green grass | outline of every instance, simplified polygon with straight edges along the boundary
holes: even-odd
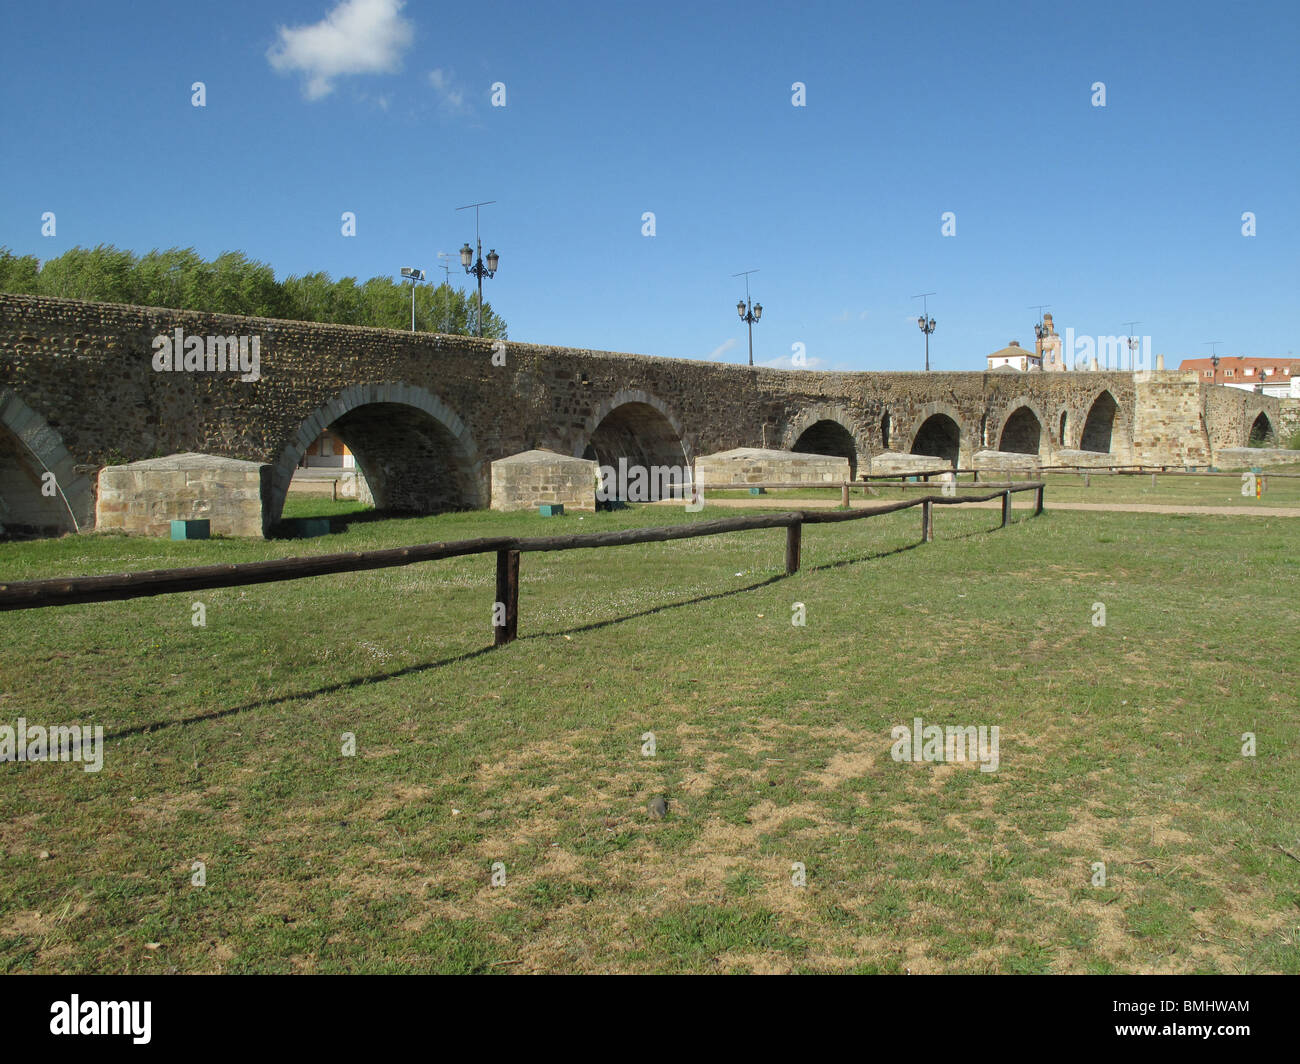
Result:
[[[916,511],[804,530],[802,572],[785,578],[781,529],[666,543],[522,557],[520,640],[490,651],[494,566],[489,556],[279,584],[0,615],[0,722],[100,723],[109,734],[102,772],[59,763],[0,764],[0,970],[12,972],[607,971],[1300,972],[1300,863],[1300,813],[1295,685],[1300,526],[1293,520],[1052,511],[998,531],[996,510],[938,510],[935,542],[918,547]],[[483,536],[601,530],[717,517],[718,510],[638,507],[604,515],[464,514],[352,522],[342,534],[302,541],[164,541],[103,534],[0,546],[0,580],[229,562]],[[1000,726],[1000,770],[892,760],[890,729],[918,715],[928,723]],[[646,802],[662,793],[669,816],[652,820]],[[1242,733],[1256,733],[1258,756],[1241,757]],[[206,604],[206,628],[191,625],[193,602]],[[807,627],[790,625],[794,602],[807,607]],[[191,886],[194,861],[206,864],[206,886]],[[356,735],[356,757],[341,756],[344,732]],[[644,732],[655,732],[656,756],[641,756]],[[1106,886],[1090,884],[1097,861],[1107,864]],[[1106,604],[1106,627],[1093,627],[1095,602]]]

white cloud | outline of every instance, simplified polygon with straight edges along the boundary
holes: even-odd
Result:
[[[345,75],[393,73],[401,69],[401,57],[413,41],[413,23],[399,16],[406,0],[341,0],[320,22],[300,27],[279,27],[279,41],[266,52],[271,66],[281,73],[299,72],[305,77],[304,94],[310,100],[320,99],[333,91],[335,79]]]
[[[457,112],[463,111],[466,107],[463,89],[455,86],[452,74],[439,68],[430,71],[428,77],[429,82],[436,92],[443,107],[448,111]]]
[[[734,338],[730,338],[721,345],[714,349],[708,356],[708,360],[717,360],[727,351],[736,345],[738,341]]]
[[[771,360],[757,363],[757,365],[769,368],[800,370],[812,370],[825,366],[825,360],[814,357],[805,357],[802,364],[797,365],[793,364],[793,354],[781,356]]]

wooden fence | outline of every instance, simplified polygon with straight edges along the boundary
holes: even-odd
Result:
[[[1044,513],[1044,483],[1029,483],[978,496],[931,496],[896,502],[866,511],[790,511],[619,531],[542,537],[492,537],[379,550],[276,559],[269,561],[123,573],[88,577],[65,577],[0,584],[0,612],[104,601],[115,601],[200,590],[284,581],[330,574],[388,568],[481,553],[496,553],[496,603],[505,607],[493,612],[494,644],[503,646],[517,636],[520,555],[525,552],[602,548],[650,542],[663,542],[768,528],[786,527],[785,569],[788,575],[799,570],[803,525],[859,520],[920,506],[922,510],[922,542],[933,540],[933,507],[1002,499],[1002,528],[1010,523],[1012,493],[1035,491],[1034,516]]]

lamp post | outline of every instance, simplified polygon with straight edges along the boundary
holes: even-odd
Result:
[[[1141,340],[1133,336],[1132,331],[1133,327],[1142,323],[1139,321],[1125,323],[1129,331],[1126,342],[1130,352],[1130,371],[1135,371],[1134,354],[1136,350],[1141,344]]]
[[[746,276],[746,299],[737,303],[737,309],[740,319],[748,325],[749,351],[749,365],[753,367],[752,326],[761,319],[763,308],[761,304],[751,302],[749,288],[748,275],[759,270],[749,270],[732,276]]]
[[[499,262],[499,257],[494,249],[490,250],[485,262],[482,255],[479,231],[478,208],[496,201],[484,201],[456,209],[463,210],[472,207],[476,210],[476,252],[466,243],[460,250],[461,263],[466,273],[476,277],[478,284],[478,295],[476,335],[482,337],[482,283],[484,276],[492,278],[497,270]]]
[[[426,279],[423,269],[412,267],[402,267],[401,276],[411,282],[411,331],[415,332],[415,301],[416,285]]]
[[[1213,375],[1212,384],[1218,385],[1218,368],[1220,360],[1217,354],[1217,345],[1224,341],[1208,341],[1203,343],[1203,346],[1211,346],[1212,350],[1212,355],[1211,360],[1213,368]]]
[[[931,318],[927,319],[924,315],[918,319],[918,324],[925,335],[925,368],[927,372],[930,370],[928,351],[928,341],[931,334],[935,331],[936,325],[935,319]]]
[[[1052,334],[1044,323],[1043,310],[1049,309],[1052,305],[1035,305],[1026,309],[1036,309],[1038,313],[1038,320],[1034,327],[1035,334],[1037,342],[1036,351],[1040,361],[1040,369],[1045,361],[1045,349],[1044,342]]]
[[[928,347],[930,335],[934,332],[936,325],[935,320],[928,316],[928,295],[937,294],[933,292],[917,295],[912,298],[923,298],[923,314],[917,319],[918,325],[925,335],[925,369],[928,373],[930,368]]]
[[[1042,321],[1035,324],[1034,329],[1037,342],[1037,349],[1041,363],[1045,353],[1044,342],[1050,334]]]

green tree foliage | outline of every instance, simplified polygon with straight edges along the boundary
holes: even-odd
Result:
[[[16,256],[6,248],[0,247],[0,291],[24,294],[36,294],[39,263],[34,256]]]
[[[408,330],[411,326],[411,286],[387,277],[376,277],[359,284],[354,276],[334,280],[322,271],[277,281],[273,269],[238,252],[227,252],[208,262],[193,248],[154,249],[141,257],[105,244],[91,249],[76,247],[42,264],[34,256],[18,256],[0,245],[0,291],[223,313]],[[418,284],[415,290],[416,330],[472,335],[477,317],[477,293],[444,285]],[[483,336],[506,339],[506,324],[485,301],[483,309]]]

